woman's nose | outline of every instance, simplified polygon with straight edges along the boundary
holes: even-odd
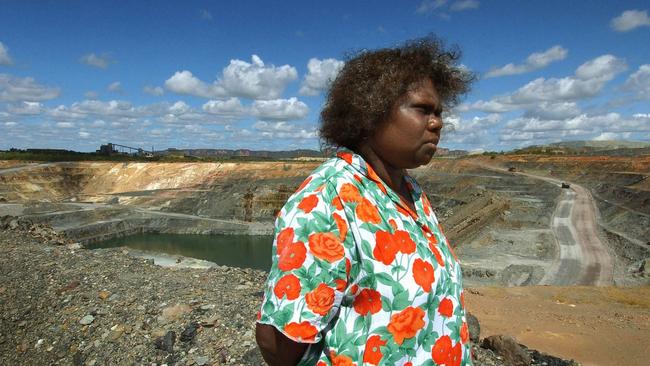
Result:
[[[442,118],[439,116],[431,115],[427,124],[427,128],[430,130],[438,130],[442,128],[443,124]]]

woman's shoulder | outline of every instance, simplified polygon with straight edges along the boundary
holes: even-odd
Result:
[[[355,181],[355,174],[350,168],[349,164],[337,157],[333,157],[324,162],[313,171],[309,175],[301,185],[296,193],[302,190],[315,191],[313,190],[321,191],[324,189],[334,189],[342,183]]]

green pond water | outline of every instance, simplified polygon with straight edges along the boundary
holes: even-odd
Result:
[[[186,256],[209,261],[226,266],[258,269],[268,271],[271,265],[272,236],[224,235],[196,235],[174,234],[136,234],[128,236],[91,244],[86,247],[92,249],[119,247],[124,246],[130,248],[147,252]]]

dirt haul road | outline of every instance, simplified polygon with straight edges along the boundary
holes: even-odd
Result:
[[[598,226],[597,211],[592,195],[586,188],[570,182],[570,189],[564,189],[561,199],[556,206],[551,222],[551,227],[554,233],[559,250],[559,254],[546,272],[540,283],[548,285],[589,285],[604,286],[613,284],[613,268],[612,259],[605,244],[600,240],[597,231]],[[545,181],[552,184],[561,185],[562,181],[552,178],[521,172],[510,172],[531,178]],[[503,172],[508,170],[492,166],[486,168]]]

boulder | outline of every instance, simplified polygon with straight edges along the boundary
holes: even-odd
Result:
[[[173,349],[176,338],[176,335],[174,331],[168,331],[164,336],[160,337],[155,340],[155,347],[158,349],[168,352],[173,352]]]
[[[470,339],[473,343],[477,344],[479,343],[480,335],[480,325],[478,320],[475,316],[468,312],[466,315],[466,319],[467,321],[470,338]]]
[[[522,346],[512,337],[504,335],[495,335],[484,338],[481,347],[492,350],[503,358],[506,365],[519,366],[527,366],[531,365],[532,361],[530,356]]]

